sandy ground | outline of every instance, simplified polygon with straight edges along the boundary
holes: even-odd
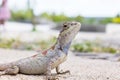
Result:
[[[59,78],[59,80],[120,80],[120,62],[114,62],[103,60],[95,60],[82,58],[74,56],[70,51],[68,57],[68,58],[66,62],[61,65],[61,69],[66,70],[70,70],[71,74],[59,75],[55,76]],[[26,51],[10,50],[0,49],[0,63],[5,63],[21,59],[22,58],[30,56],[34,54],[36,54],[36,52],[32,51]],[[45,76],[43,75],[29,75],[19,74],[17,75],[13,75],[15,76],[9,75],[4,75],[0,77],[0,80],[44,80]],[[54,76],[55,72],[53,69],[53,74]]]

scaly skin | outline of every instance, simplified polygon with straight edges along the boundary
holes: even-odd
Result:
[[[59,65],[65,61],[68,53],[68,50],[70,46],[73,39],[76,35],[80,29],[81,24],[78,22],[67,22],[63,24],[63,28],[59,35],[59,36],[55,45],[49,49],[40,53],[37,54],[30,57],[25,58],[14,62],[3,64],[0,65],[0,75],[7,74],[16,74],[20,73],[27,74],[44,74],[46,73],[49,79],[51,75],[51,70],[55,68],[57,73],[62,73],[59,70]],[[67,70],[66,72],[62,72],[64,73],[68,72]]]

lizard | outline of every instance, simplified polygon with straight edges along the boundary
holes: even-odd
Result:
[[[64,62],[65,61],[66,61],[68,53],[68,51],[70,47],[72,41],[75,37],[79,31],[81,26],[82,25],[78,22],[71,21],[73,22],[67,22],[63,23],[62,28],[62,30],[60,32],[56,42],[52,47],[42,52],[40,52],[32,56],[25,58],[15,61],[8,63],[0,64],[0,75],[11,74],[9,75],[14,74],[15,74],[15,75],[19,73],[26,74],[46,74],[46,75],[48,79],[49,80],[50,80],[51,76],[51,71],[52,69],[56,69],[57,74],[60,74],[69,72],[70,71],[60,72],[59,68],[60,64]]]

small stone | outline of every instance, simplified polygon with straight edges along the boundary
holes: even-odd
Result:
[[[106,78],[109,79],[109,77]]]

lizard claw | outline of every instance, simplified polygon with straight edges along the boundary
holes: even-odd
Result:
[[[3,72],[0,72],[0,76],[5,74],[5,71],[1,71]]]
[[[63,72],[63,71],[56,73],[59,74],[64,74],[69,73],[70,76],[70,71],[68,70],[66,71]]]

